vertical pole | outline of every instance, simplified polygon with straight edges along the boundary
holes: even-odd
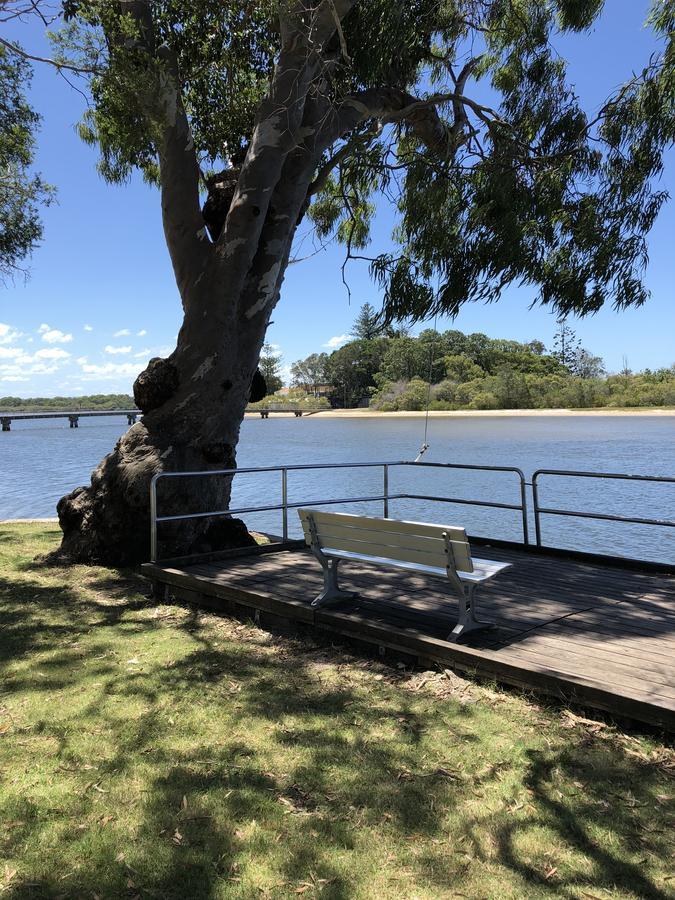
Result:
[[[535,539],[537,547],[541,547],[542,543],[541,538],[541,529],[537,481],[538,473],[535,473],[532,479],[533,508],[535,528]]]
[[[528,514],[527,503],[526,485],[524,477],[521,472],[519,476],[520,480],[521,503],[522,515],[523,541],[526,546],[530,544],[529,539]]]
[[[151,479],[150,492],[150,507],[151,529],[151,548],[150,561],[156,564],[157,560],[157,508],[156,483],[161,475],[157,474]]]
[[[383,464],[383,512],[384,518],[389,518],[389,468],[387,464]]]
[[[288,540],[288,489],[287,470],[284,466],[281,471],[282,477],[282,536],[284,541]]]

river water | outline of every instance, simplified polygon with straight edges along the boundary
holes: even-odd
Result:
[[[675,477],[675,416],[496,417],[431,418],[428,427],[429,448],[424,461],[495,466],[515,466],[523,470],[528,481],[537,468],[586,470]],[[0,519],[53,517],[59,496],[88,481],[90,471],[127,427],[121,419],[82,418],[78,429],[69,429],[65,420],[14,422],[10,433],[0,433]],[[422,418],[250,418],[244,422],[238,456],[240,467],[338,462],[344,463],[414,459],[424,435]],[[539,503],[544,506],[675,521],[675,484],[558,478],[542,478]],[[541,533],[545,544],[638,558],[675,562],[675,529],[544,515]],[[518,481],[514,474],[405,467],[390,470],[390,493],[412,493],[509,503],[519,503]],[[390,516],[464,525],[471,534],[519,540],[523,537],[520,512],[471,506],[403,500],[391,502]],[[353,469],[289,472],[289,502],[382,494],[382,469]],[[280,473],[237,475],[232,505],[249,507],[280,502]],[[281,533],[280,512],[244,515],[249,527]],[[334,508],[382,515],[382,503],[354,503]],[[289,516],[291,536],[298,536],[295,512]]]

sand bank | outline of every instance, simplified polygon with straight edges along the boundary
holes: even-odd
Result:
[[[675,416],[675,408],[645,408],[637,409],[615,408],[598,408],[596,409],[542,409],[476,410],[433,410],[428,413],[429,417],[538,417],[544,416],[557,417],[590,416]],[[370,417],[417,418],[426,416],[426,411],[385,412],[367,409],[352,409],[342,410],[338,409],[317,412],[312,414],[313,417],[328,418],[359,418]]]

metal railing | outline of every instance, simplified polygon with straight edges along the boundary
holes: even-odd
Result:
[[[599,479],[625,480],[635,482],[650,482],[675,484],[675,477],[669,477],[583,471],[546,469],[540,469],[534,472],[531,483],[536,546],[542,547],[541,530],[541,515],[550,515],[619,522],[631,524],[675,527],[675,521],[642,517],[624,516],[616,514],[587,511],[575,511],[541,506],[539,502],[539,488],[538,481],[541,476],[568,477]]]
[[[162,523],[263,512],[281,511],[282,539],[288,540],[288,510],[307,506],[365,502],[382,502],[383,517],[389,518],[389,505],[392,500],[417,500],[479,506],[520,512],[522,526],[523,544],[529,545],[528,513],[525,476],[519,468],[513,467],[403,461],[385,462],[343,463],[327,463],[182,472],[166,472],[157,474],[152,478],[150,490],[151,536],[151,562],[158,562],[158,525]],[[164,479],[226,476],[278,472],[281,476],[281,502],[270,504],[204,512],[163,515],[158,515],[157,496],[157,484]],[[517,476],[521,503],[509,503],[425,494],[391,493],[389,487],[390,468],[411,466],[418,468],[512,473]],[[382,468],[383,494],[337,498],[318,498],[306,499],[300,502],[288,502],[288,472],[299,471],[353,468]]]
[[[541,521],[543,515],[569,517],[641,525],[669,527],[675,528],[675,520],[620,515],[610,513],[541,506],[539,495],[539,481],[543,477],[602,479],[675,484],[675,477],[670,477],[553,469],[539,469],[534,472],[531,482],[527,481],[521,469],[516,467],[404,461],[374,462],[357,463],[324,463],[200,471],[159,473],[152,478],[150,491],[151,533],[151,562],[158,562],[158,525],[164,523],[265,512],[281,512],[282,539],[287,542],[289,534],[289,510],[308,506],[382,502],[382,515],[388,519],[391,500],[411,500],[466,505],[514,511],[520,514],[523,545],[530,546],[527,486],[532,488],[532,510],[535,534],[534,545],[543,549]],[[280,472],[280,502],[202,512],[158,515],[157,484],[164,479],[218,477],[233,477],[237,475]],[[520,503],[511,503],[428,494],[402,492],[392,493],[390,489],[390,469],[408,467],[431,469],[512,473],[518,480]],[[346,469],[365,469],[382,468],[382,493],[334,498],[312,498],[290,503],[288,491],[289,472]]]

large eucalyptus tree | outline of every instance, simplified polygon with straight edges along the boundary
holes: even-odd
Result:
[[[278,300],[298,225],[306,218],[325,236],[336,230],[349,255],[363,255],[376,198],[392,202],[399,212],[396,253],[373,254],[372,272],[383,285],[386,316],[421,318],[436,312],[453,313],[467,300],[494,299],[512,281],[535,285],[540,299],[561,313],[594,311],[608,301],[621,307],[644,302],[645,238],[665,197],[655,185],[675,123],[673,76],[674,0],[662,0],[653,7],[654,54],[602,108],[586,115],[566,78],[566,66],[555,45],[561,33],[591,29],[602,9],[602,0],[195,0],[65,0],[66,25],[58,40],[63,59],[89,76],[93,104],[82,125],[83,138],[100,146],[102,175],[121,182],[135,166],[159,186],[165,236],[185,314],[175,350],[167,359],[153,359],[134,385],[135,398],[144,415],[93,473],[91,483],[59,501],[64,553],[73,559],[130,562],[148,557],[148,484],[155,471],[234,467],[239,430],[269,319]],[[228,483],[206,478],[173,500],[198,505],[227,502]],[[224,521],[181,532],[181,549],[216,547],[229,538]]]

